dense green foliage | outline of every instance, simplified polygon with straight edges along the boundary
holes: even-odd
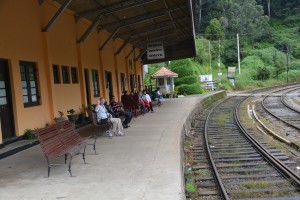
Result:
[[[228,90],[233,89],[239,90],[272,85],[289,81],[289,82],[300,81],[300,0],[223,0],[218,1],[208,0],[195,0],[193,3],[197,37],[196,43],[197,55],[194,59],[188,59],[173,61],[168,65],[166,63],[162,64],[168,67],[173,71],[179,74],[179,77],[175,79],[175,84],[180,93],[195,94],[204,92],[198,83],[198,76],[211,73],[218,87],[219,83]],[[237,32],[239,35],[239,43],[241,63],[241,74],[236,73],[235,86],[234,89],[226,77],[228,66],[238,66],[237,53]],[[151,65],[150,75],[159,69],[162,65]],[[217,75],[220,70],[223,74],[222,78]],[[220,69],[218,66],[219,54],[220,56]]]
[[[178,90],[180,94],[198,94],[204,92],[201,88],[200,84],[198,82],[198,76],[200,73],[200,71],[196,64],[190,59],[184,59],[180,60],[172,61],[169,66],[170,70],[174,72],[179,74],[178,78],[175,79],[175,85],[178,86],[177,89]]]

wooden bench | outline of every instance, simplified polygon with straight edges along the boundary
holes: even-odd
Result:
[[[52,166],[59,165],[63,164],[55,164],[50,162],[50,158],[57,158],[65,155],[65,165],[67,160],[68,154],[70,155],[70,159],[68,169],[71,177],[72,175],[71,168],[72,158],[76,155],[81,154],[85,164],[86,164],[85,157],[85,151],[87,143],[85,142],[89,137],[82,137],[76,132],[74,124],[67,120],[46,127],[41,129],[35,130],[35,134],[38,138],[41,147],[46,157],[48,165],[48,178],[50,175],[50,170]],[[84,151],[81,153],[81,149]]]
[[[156,107],[154,106],[158,105],[158,100],[152,100],[151,103],[152,107]]]
[[[138,94],[133,94],[135,95],[128,95],[123,98],[123,102],[122,103],[124,107],[125,110],[133,113],[135,117],[136,117],[141,114],[139,102],[139,99]]]
[[[93,121],[94,126],[100,128],[100,129],[103,134],[104,130],[108,130],[112,128],[112,124],[109,120],[107,123],[101,124],[99,123],[97,119],[97,115],[95,111],[91,111],[92,123]],[[93,145],[94,149],[95,153],[96,153],[95,144],[96,146],[96,141],[99,136],[97,134],[93,134],[95,135],[93,136],[95,140],[94,141],[94,147]]]

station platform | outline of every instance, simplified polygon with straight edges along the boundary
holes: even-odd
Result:
[[[72,163],[72,172],[75,177],[70,177],[66,166],[55,166],[51,168],[51,173],[49,179],[47,176],[47,163],[39,145],[35,146],[6,158],[0,160],[0,199],[10,200],[11,199],[33,200],[37,199],[50,200],[54,199],[119,200],[176,200],[185,199],[184,188],[184,182],[182,172],[182,148],[181,146],[182,134],[188,125],[190,116],[203,98],[213,94],[214,93],[205,93],[205,94],[173,99],[169,99],[161,106],[154,107],[155,113],[148,113],[133,119],[130,128],[124,130],[125,136],[115,136],[111,139],[105,136],[101,136],[97,141],[97,156],[93,153],[92,146],[87,146],[86,155],[87,164],[85,164],[80,156],[74,156]],[[91,125],[78,129],[81,134],[89,134],[93,131],[99,131]]]

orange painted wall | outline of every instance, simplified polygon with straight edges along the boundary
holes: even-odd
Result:
[[[95,29],[85,41],[79,44],[77,41],[89,26],[90,22],[83,19],[76,23],[72,12],[68,10],[64,12],[47,32],[41,31],[55,14],[60,5],[51,0],[45,0],[43,4],[39,5],[37,0],[29,0],[25,1],[15,0],[2,0],[0,8],[0,58],[9,60],[10,79],[12,92],[14,119],[16,134],[18,136],[22,135],[25,129],[32,129],[40,127],[44,127],[46,123],[53,123],[53,117],[58,116],[57,111],[62,111],[66,114],[67,110],[73,108],[79,112],[79,106],[86,103],[86,95],[84,79],[84,70],[86,67],[89,71],[90,86],[91,90],[90,96],[92,103],[96,102],[99,97],[94,97],[92,91],[91,72],[92,68],[98,70],[99,77],[100,95],[108,99],[108,92],[104,84],[104,70],[109,71],[112,75],[113,89],[115,97],[120,97],[120,73],[124,73],[128,76],[128,59],[125,58],[132,49],[132,45],[128,44],[117,56],[113,53],[122,45],[123,41],[118,39],[112,40],[100,52],[99,48],[111,34],[103,31],[98,33]],[[42,105],[24,108],[21,84],[19,61],[28,61],[35,62],[38,70],[38,82]],[[54,84],[52,68],[53,64],[78,68],[79,83],[75,84]],[[139,64],[134,63],[134,53],[130,57],[133,64],[133,71],[130,73],[140,73],[142,70],[135,70],[134,65],[139,69]],[[129,90],[129,77],[126,86]],[[25,10],[27,14],[23,14]]]
[[[46,33],[48,38],[48,48],[49,52],[50,68],[52,68],[52,64],[62,65],[70,67],[78,67],[77,53],[76,48],[76,30],[74,16],[70,14],[65,12],[58,19],[48,32]],[[75,84],[70,83],[68,84],[63,84],[62,82],[59,84],[53,84],[53,74],[51,83],[52,85],[53,98],[54,112],[54,116],[58,116],[57,111],[63,111],[66,115],[68,110],[72,108],[78,111],[81,104],[80,87],[79,83]],[[44,19],[45,19],[43,24],[47,24],[58,9],[52,4],[45,2],[42,6]]]
[[[24,130],[28,128],[34,128],[43,126],[49,122],[49,110],[48,91],[41,88],[47,88],[46,83],[46,79],[42,78],[47,76],[44,59],[43,51],[41,51],[42,46],[41,31],[40,27],[41,23],[39,7],[37,1],[31,0],[26,1],[12,0],[6,0],[1,2],[0,11],[0,25],[1,29],[0,34],[0,57],[10,61],[11,82],[13,102],[13,107],[16,135],[22,135]],[[40,106],[24,108],[21,84],[19,61],[31,61],[37,63],[38,75],[40,77],[39,81],[40,93],[42,101]],[[25,10],[26,14],[22,15]]]
[[[96,103],[99,98],[99,97],[94,97],[92,89],[92,84],[91,73],[91,69],[98,70],[98,75],[100,79],[102,75],[101,71],[99,67],[100,66],[99,45],[99,36],[97,32],[93,31],[85,41],[79,44],[77,44],[79,49],[78,48],[79,53],[78,57],[79,65],[78,63],[79,68],[81,65],[81,70],[82,76],[84,73],[84,69],[88,69],[90,78],[89,77],[90,98],[92,103]],[[91,24],[86,21],[81,20],[76,24],[77,30],[77,40],[82,36],[89,26]],[[81,90],[81,94],[83,98],[82,103],[82,104],[87,105],[86,93],[85,86],[84,78],[82,78],[83,83],[81,83],[83,86]],[[103,92],[101,88],[101,84],[100,80],[99,78],[100,96]]]

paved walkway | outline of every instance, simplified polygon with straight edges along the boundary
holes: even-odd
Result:
[[[114,137],[112,140],[107,137],[99,137],[97,145],[98,156],[93,153],[91,146],[87,146],[87,154],[86,159],[89,164],[84,164],[80,156],[73,157],[72,171],[75,177],[70,177],[66,166],[52,166],[50,178],[47,178],[47,169],[46,160],[41,150],[39,145],[4,159],[0,160],[0,199],[6,200],[13,199],[31,200],[40,199],[46,200],[51,199],[122,200],[174,200],[185,199],[181,166],[181,148],[180,144],[183,125],[190,114],[203,97],[210,95],[209,93],[203,95],[174,99],[168,99],[166,103],[160,107],[154,107],[156,112],[147,114],[134,119],[129,129],[125,129],[126,136],[122,137]],[[87,127],[80,130],[82,132],[89,132],[94,130],[93,127]]]

